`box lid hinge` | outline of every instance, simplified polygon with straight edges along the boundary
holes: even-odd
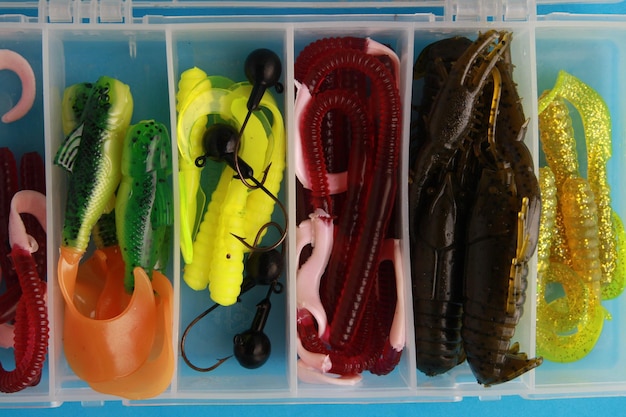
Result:
[[[42,0],[45,6],[41,9],[45,14],[46,21],[52,23],[123,23],[132,21],[132,0]]]
[[[523,21],[530,20],[531,4],[532,0],[447,0],[446,5],[446,19],[456,21]]]

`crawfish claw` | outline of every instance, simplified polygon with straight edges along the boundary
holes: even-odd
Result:
[[[437,97],[433,106],[433,111],[428,120],[429,132],[437,132],[443,135],[444,146],[455,150],[458,146],[458,141],[469,126],[471,119],[471,113],[475,107],[475,103],[482,91],[487,79],[491,76],[493,70],[502,56],[509,48],[511,34],[507,32],[498,32],[492,30],[480,36],[466,51],[452,67],[446,82]]]
[[[490,75],[491,71],[496,65],[498,61],[508,46],[511,36],[511,32],[499,32],[492,30],[480,36],[478,40],[471,46],[469,50],[471,54],[470,63],[481,61],[478,65],[467,65],[461,75],[460,82],[463,86],[467,81],[471,90],[477,92],[481,90],[486,80]],[[488,51],[486,56],[481,55],[486,51]]]

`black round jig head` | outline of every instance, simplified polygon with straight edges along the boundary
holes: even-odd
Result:
[[[270,285],[267,294],[257,305],[257,310],[249,329],[234,336],[233,341],[233,355],[218,359],[216,363],[208,367],[200,367],[192,363],[187,356],[185,347],[186,339],[191,329],[203,318],[220,306],[216,303],[192,320],[183,333],[181,339],[181,355],[186,364],[191,368],[200,372],[209,372],[215,369],[234,355],[240,365],[248,369],[255,369],[263,365],[271,355],[271,344],[269,338],[263,331],[271,309],[270,297],[272,293],[279,294],[283,292],[283,285],[278,281],[282,272],[284,264],[284,254],[275,249],[262,252],[252,252],[247,259],[246,266],[247,274],[242,284],[241,291],[242,295],[258,285]]]
[[[281,201],[264,186],[271,165],[267,166],[260,181],[255,178],[252,167],[243,160],[238,154],[243,133],[250,117],[254,111],[258,110],[262,98],[267,88],[275,87],[277,92],[281,93],[284,89],[279,80],[282,73],[282,65],[279,56],[269,49],[262,48],[252,51],[248,56],[244,65],[246,76],[253,87],[247,105],[248,111],[239,132],[232,126],[225,123],[217,123],[210,126],[204,133],[203,142],[204,155],[197,158],[195,162],[196,166],[203,167],[209,158],[218,161],[224,161],[237,173],[236,177],[247,187],[252,190],[260,189],[274,201],[283,213],[285,220],[285,227],[283,228],[275,222],[268,223],[261,228],[260,233],[271,227],[275,227],[280,233],[279,239],[271,245],[263,247],[248,244],[243,237],[232,234],[247,248],[252,251],[275,249],[283,242],[287,234],[287,211]]]

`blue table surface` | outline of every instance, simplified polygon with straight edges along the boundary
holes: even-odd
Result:
[[[57,408],[41,409],[5,409],[0,412],[2,416],[70,416],[74,415],[115,417],[132,416],[177,416],[191,413],[202,416],[273,417],[289,416],[308,417],[357,416],[361,417],[380,416],[444,416],[448,417],[463,416],[497,417],[508,416],[558,417],[591,416],[595,415],[614,416],[624,415],[626,408],[626,397],[544,400],[526,400],[519,397],[512,396],[493,401],[482,401],[476,398],[467,398],[462,401],[453,403],[410,403],[388,404],[350,404],[328,405],[324,404],[250,405],[239,405],[153,406],[139,407],[125,406],[119,401],[107,402],[97,407],[85,407],[80,403],[66,403]],[[626,14],[626,0],[614,3],[590,5],[578,4],[541,6],[539,10],[540,15],[555,11],[562,11],[574,13]]]
[[[266,405],[196,406],[128,407],[119,402],[108,402],[102,407],[84,407],[79,403],[67,403],[58,408],[46,409],[10,409],[1,411],[1,416],[61,416],[68,417],[73,415],[117,417],[132,416],[176,416],[189,415],[229,417],[280,417],[284,416],[315,417],[353,416],[366,417],[380,416],[389,417],[419,417],[443,416],[450,417],[463,416],[482,417],[523,416],[577,417],[590,416],[622,416],[626,407],[626,398],[621,397],[607,398],[551,400],[527,400],[516,397],[505,397],[496,401],[481,401],[475,398],[467,398],[460,402],[452,403],[374,404],[333,405],[316,404],[298,405]]]

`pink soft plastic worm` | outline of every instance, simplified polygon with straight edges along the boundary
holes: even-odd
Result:
[[[299,354],[304,365],[299,365],[299,373],[306,380],[316,380],[320,371],[355,376],[366,370],[382,374],[390,372],[397,364],[404,342],[400,310],[394,309],[396,302],[400,303],[402,288],[401,272],[397,267],[394,272],[398,281],[398,293],[391,297],[384,297],[389,284],[389,275],[379,268],[382,259],[383,243],[395,201],[397,166],[399,158],[400,100],[397,88],[398,60],[391,50],[371,40],[331,38],[317,42],[306,48],[296,62],[296,71],[302,82],[297,83],[296,120],[298,127],[296,137],[296,173],[304,188],[311,190],[311,208],[331,211],[330,195],[346,190],[346,202],[339,218],[331,254],[320,286],[321,300],[327,318],[314,309],[310,311],[304,303],[298,302]],[[348,117],[351,134],[350,158],[347,173],[329,173],[322,138],[326,116],[335,111]],[[345,81],[335,82],[345,70],[349,73],[348,80],[368,79],[371,95],[349,93],[348,88],[333,88]],[[318,270],[320,265],[310,268],[309,262],[319,262],[319,253],[330,252],[329,248],[317,246],[313,245],[312,256],[300,267],[298,279],[304,278],[300,273],[305,270]],[[353,382],[359,378],[337,378],[340,383]],[[376,56],[389,56],[387,65]],[[390,335],[388,339],[376,338],[380,333]],[[310,134],[303,140],[300,130]],[[330,324],[326,330],[326,318]]]
[[[26,59],[19,54],[11,50],[5,49],[0,49],[0,70],[11,70],[17,74],[22,84],[22,93],[18,102],[15,106],[2,116],[1,120],[5,123],[11,123],[23,117],[31,108],[35,100],[36,86],[34,73],[32,68]]]
[[[0,391],[9,393],[16,392],[37,384],[40,380],[41,374],[47,351],[48,333],[48,322],[45,296],[46,290],[46,285],[39,277],[36,264],[31,254],[37,250],[38,246],[31,236],[26,233],[26,229],[21,217],[20,213],[29,213],[35,216],[45,230],[46,229],[45,202],[45,196],[39,192],[28,190],[17,192],[11,202],[11,209],[9,219],[9,238],[12,249],[11,258],[18,277],[22,295],[18,303],[15,317],[14,338],[15,369],[7,372],[0,363]]]

